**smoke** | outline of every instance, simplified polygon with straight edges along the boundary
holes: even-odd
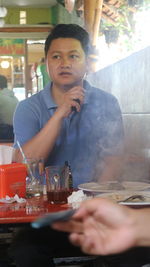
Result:
[[[149,157],[145,153],[145,149],[150,149],[150,89],[150,82],[149,78],[150,68],[150,45],[148,47],[139,51],[116,63],[88,76],[87,79],[92,85],[111,93],[117,97],[119,104],[121,108],[125,132],[125,151],[122,157],[122,164],[120,164],[120,159],[118,160],[118,164],[122,169],[119,177],[118,178],[119,180],[148,181],[150,180],[150,161]],[[101,174],[106,162],[102,162],[96,169],[95,177],[97,177]],[[107,127],[111,127],[112,132],[115,131],[115,125],[109,125],[109,122]],[[98,145],[107,153],[107,147],[104,149],[101,144]]]

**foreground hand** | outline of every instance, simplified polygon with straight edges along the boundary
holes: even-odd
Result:
[[[108,200],[100,198],[96,198],[84,202],[76,213],[69,222],[54,223],[53,228],[55,229],[70,232],[70,241],[75,245],[80,246],[85,253],[99,255],[104,255],[122,252],[123,251],[135,245],[136,245],[135,229],[134,211],[126,207],[122,206],[118,204],[115,204]]]
[[[67,117],[72,111],[72,107],[75,107],[77,111],[78,112],[79,112],[83,103],[84,99],[84,90],[81,86],[77,86],[75,87],[74,87],[65,93],[64,94],[62,104],[58,107],[57,112],[59,112],[61,113],[63,117]],[[75,100],[79,98],[80,104]]]

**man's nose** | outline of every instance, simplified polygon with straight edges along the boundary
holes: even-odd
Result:
[[[65,58],[62,58],[61,63],[61,67],[70,67],[71,65],[70,61],[67,57],[63,57]]]

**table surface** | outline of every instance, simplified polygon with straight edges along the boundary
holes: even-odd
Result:
[[[33,221],[42,215],[51,212],[55,212],[65,210],[71,207],[67,204],[52,204],[48,203],[46,194],[43,196],[39,197],[35,197],[27,199],[25,203],[19,203],[15,202],[10,204],[2,203],[0,203],[0,225],[3,224],[12,224],[25,223],[29,223]],[[144,202],[143,205],[131,205],[128,207],[133,208],[138,208],[150,207],[150,205],[144,205]],[[128,206],[128,203],[125,204]]]
[[[55,212],[68,209],[69,208],[68,204],[62,204],[64,205],[58,204],[51,204],[47,202],[47,198],[48,197],[45,196],[41,197],[35,197],[28,199],[27,199],[26,203],[14,203],[8,204],[4,203],[0,203],[0,224],[4,224],[29,223],[33,221],[37,218],[44,214],[51,212]]]
[[[70,205],[66,204],[62,205],[58,204],[51,204],[47,202],[47,198],[48,197],[44,196],[39,198],[38,197],[34,197],[30,199],[27,199],[26,203],[18,204],[20,203],[5,204],[7,203],[0,203],[0,226],[3,227],[3,225],[8,226],[12,226],[17,224],[19,227],[25,223],[29,223],[33,221],[37,218],[46,213],[50,212],[54,212],[68,209]],[[137,256],[141,257],[141,253],[138,249],[134,254],[129,251],[127,255],[126,252],[124,256],[124,254],[118,259],[119,263],[122,262],[120,263],[127,261],[127,262],[126,266],[130,265],[128,264],[129,258],[132,263],[132,258],[134,259],[133,260],[138,262]],[[144,259],[150,255],[146,250],[146,254],[143,253],[143,265],[150,262],[148,258]],[[113,259],[110,258],[109,261],[113,263]],[[68,259],[73,259],[71,254]],[[114,260],[116,265],[116,254]],[[82,259],[80,255],[78,257]]]

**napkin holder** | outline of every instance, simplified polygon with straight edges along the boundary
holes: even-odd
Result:
[[[5,198],[7,194],[10,197],[14,197],[15,193],[16,194],[20,197],[25,197],[26,193],[26,174],[27,172],[25,164],[19,163],[14,163],[10,164],[0,165],[0,198]]]

